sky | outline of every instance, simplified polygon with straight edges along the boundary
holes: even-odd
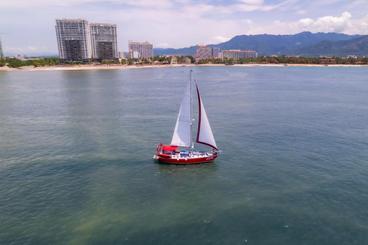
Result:
[[[5,54],[11,55],[18,54],[34,55],[57,54],[57,49],[55,29],[55,19],[64,18],[82,18],[92,22],[112,23],[118,26],[118,45],[120,51],[127,51],[128,40],[143,41],[149,41],[156,47],[166,48],[170,47],[175,48],[185,47],[200,44],[213,44],[226,41],[236,35],[247,34],[293,34],[304,31],[319,32],[338,32],[350,34],[368,34],[368,0],[0,0],[0,36]]]

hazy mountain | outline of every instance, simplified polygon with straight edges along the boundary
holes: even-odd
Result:
[[[261,55],[320,55],[319,50],[323,51],[322,47],[326,48],[326,46],[330,45],[334,47],[331,51],[333,52],[337,51],[339,45],[345,45],[346,47],[345,53],[349,53],[349,48],[353,48],[358,45],[348,45],[349,41],[365,37],[360,35],[350,35],[338,33],[319,33],[303,32],[293,35],[271,35],[267,34],[257,35],[241,35],[233,37],[232,39],[226,42],[208,46],[220,47],[222,49],[245,49],[256,50]],[[170,54],[177,55],[194,55],[196,48],[196,46],[179,49],[155,49],[155,55],[166,55]]]
[[[334,41],[336,42],[328,41],[323,41],[315,45],[299,49],[298,52],[299,54],[307,56],[316,56],[320,55],[327,56],[346,56],[350,55],[363,56],[368,56],[368,36],[363,36],[349,40],[343,41]]]

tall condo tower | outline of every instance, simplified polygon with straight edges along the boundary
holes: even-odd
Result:
[[[58,45],[59,55],[60,59],[70,61],[83,61],[91,59],[92,55],[91,52],[90,29],[87,21],[80,19],[57,19],[56,22],[56,32]]]
[[[129,57],[132,58],[143,59],[152,58],[153,56],[153,46],[151,43],[147,42],[137,42],[129,41]]]
[[[117,42],[117,30],[116,25],[112,24],[92,23],[90,25],[91,42],[92,52],[92,59],[119,59],[118,53]]]

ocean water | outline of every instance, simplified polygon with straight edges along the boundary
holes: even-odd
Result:
[[[156,144],[170,142],[181,98],[188,76],[189,68],[173,68],[95,71],[9,72],[0,74],[0,244],[258,244],[358,244],[368,244],[368,68],[296,67],[230,67],[193,67],[221,155],[215,163],[193,166],[173,166],[156,164],[152,159]]]

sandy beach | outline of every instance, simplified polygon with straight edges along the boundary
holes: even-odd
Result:
[[[70,71],[93,70],[120,70],[129,69],[164,68],[187,67],[216,67],[220,66],[245,67],[368,67],[368,65],[343,65],[339,64],[333,65],[311,64],[236,64],[232,65],[218,64],[172,64],[164,65],[128,65],[94,65],[89,64],[85,65],[59,65],[55,66],[33,67],[30,66],[17,68],[4,67],[0,67],[0,72],[23,71],[29,72],[36,71]]]
[[[159,68],[176,67],[191,66],[195,66],[193,65],[139,65],[101,65],[94,65],[89,64],[85,65],[59,65],[55,66],[33,67],[29,67],[31,66],[17,68],[1,67],[0,66],[0,71],[55,71],[70,71],[91,70],[118,70],[131,69],[152,68]]]

